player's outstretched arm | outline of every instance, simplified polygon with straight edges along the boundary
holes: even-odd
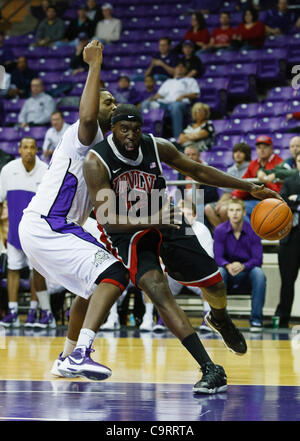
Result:
[[[100,95],[100,74],[102,62],[102,55],[103,47],[101,43],[95,40],[93,40],[84,48],[83,55],[84,60],[89,66],[87,78],[80,102],[79,113],[79,122],[78,136],[81,143],[87,146],[91,144],[95,138],[98,130],[98,119]]]
[[[177,148],[170,142],[162,138],[156,138],[156,139],[160,160],[178,171],[182,174],[190,177],[196,181],[210,186],[221,187],[243,190],[250,193],[254,197],[259,199],[272,198],[282,199],[280,195],[277,193],[264,187],[264,185],[257,185],[242,179],[236,178],[211,166],[201,164],[192,160],[177,150]]]

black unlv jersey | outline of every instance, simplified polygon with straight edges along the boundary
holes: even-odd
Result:
[[[121,155],[115,145],[111,134],[104,140],[95,146],[91,151],[97,154],[106,167],[110,178],[111,186],[116,195],[116,211],[118,215],[125,208],[127,212],[133,207],[137,216],[147,213],[149,216],[156,208],[161,207],[162,199],[166,197],[166,183],[162,173],[162,169],[157,149],[156,143],[152,135],[142,135],[137,160],[131,160]],[[158,193],[161,194],[160,202],[154,200]],[[154,189],[161,190],[155,194]],[[148,210],[141,211],[142,207]],[[150,196],[153,196],[152,200]]]

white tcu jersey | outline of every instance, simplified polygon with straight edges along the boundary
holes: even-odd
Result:
[[[83,162],[89,150],[104,139],[100,126],[94,141],[88,146],[83,145],[79,140],[78,136],[79,120],[66,130],[60,142],[56,148],[49,166],[36,194],[27,208],[23,213],[34,212],[47,217],[56,217],[65,218],[69,221],[82,225],[90,214],[92,207],[84,177],[82,168]]]

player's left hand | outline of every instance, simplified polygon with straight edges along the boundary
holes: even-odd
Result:
[[[283,198],[276,192],[267,188],[263,185],[255,185],[255,187],[250,193],[254,198],[261,199],[273,198],[278,199],[284,202]]]

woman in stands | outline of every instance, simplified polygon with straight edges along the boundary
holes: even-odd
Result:
[[[206,49],[209,43],[210,39],[210,35],[208,30],[206,24],[203,14],[199,12],[191,14],[191,27],[186,33],[183,40],[188,40],[193,41],[196,46],[197,50],[202,50]]]
[[[212,121],[209,120],[210,112],[210,107],[206,104],[198,102],[194,104],[191,111],[192,115],[193,122],[184,129],[183,133],[179,134],[178,143],[185,147],[192,144],[196,145],[199,151],[204,151],[209,150],[213,146],[214,138],[214,127]]]
[[[248,9],[244,10],[243,17],[243,23],[239,24],[233,37],[233,42],[236,47],[240,47],[250,49],[258,49],[262,47],[264,43],[265,37],[265,26],[263,22],[258,20],[258,12],[254,9]]]

